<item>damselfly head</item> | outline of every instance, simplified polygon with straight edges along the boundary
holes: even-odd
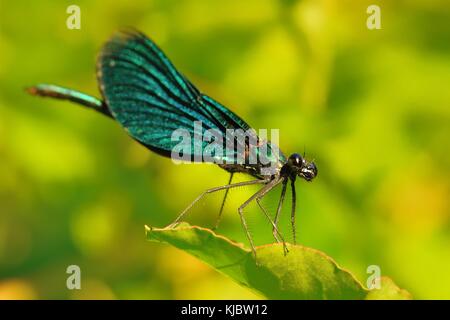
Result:
[[[308,181],[310,181],[316,177],[318,172],[317,168],[314,162],[310,162],[300,155],[296,153],[293,153],[288,159],[288,164],[293,172],[297,174],[299,176]]]

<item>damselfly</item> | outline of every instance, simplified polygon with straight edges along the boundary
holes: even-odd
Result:
[[[157,45],[141,33],[133,30],[117,32],[103,47],[98,57],[97,68],[97,76],[102,98],[98,99],[78,91],[51,84],[40,84],[27,89],[30,94],[71,101],[97,111],[119,122],[134,139],[149,149],[163,156],[171,157],[175,147],[180,146],[180,142],[172,139],[173,131],[181,129],[195,136],[195,122],[202,122],[202,133],[209,129],[226,136],[226,131],[232,129],[251,130],[250,126],[232,111],[198,90],[189,80],[179,73]],[[317,174],[316,164],[295,153],[286,158],[281,151],[271,153],[269,165],[258,157],[252,163],[248,152],[254,149],[259,157],[262,149],[279,150],[277,146],[268,141],[260,140],[257,136],[255,142],[247,138],[239,143],[234,137],[224,143],[225,150],[224,155],[215,154],[213,158],[204,159],[201,154],[206,146],[203,140],[189,140],[185,150],[191,150],[187,156],[195,161],[209,162],[213,161],[231,174],[228,184],[206,190],[193,201],[186,209],[182,211],[170,227],[177,225],[191,208],[206,195],[217,191],[226,190],[220,209],[216,227],[220,221],[229,189],[249,185],[261,185],[262,187],[238,208],[240,219],[253,252],[256,256],[255,246],[245,219],[244,209],[255,200],[271,224],[274,238],[282,243],[286,254],[287,249],[284,239],[278,229],[279,218],[289,181],[292,192],[291,221],[294,244],[296,242],[295,219],[296,198],[295,183],[297,176],[309,181],[315,178]],[[270,191],[281,184],[282,188],[277,210],[273,219],[261,204],[261,199]],[[255,178],[254,180],[235,183],[231,183],[234,173],[245,173]],[[244,161],[237,161],[240,150],[244,152]],[[273,170],[267,171],[270,166]]]

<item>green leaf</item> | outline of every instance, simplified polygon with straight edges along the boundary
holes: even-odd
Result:
[[[400,289],[388,278],[382,277],[381,282],[381,289],[369,291],[361,285],[351,273],[343,269],[332,259],[320,251],[299,245],[288,245],[289,253],[284,256],[282,244],[273,244],[256,247],[258,265],[250,250],[246,249],[242,244],[236,243],[208,229],[182,223],[175,228],[169,228],[159,229],[146,226],[146,235],[148,240],[168,243],[200,259],[221,273],[230,277],[237,282],[261,294],[270,299],[408,299],[412,297],[405,291]]]
[[[393,281],[393,280],[387,277],[381,277],[381,288],[379,289],[370,290],[366,296],[366,300],[407,300],[412,299],[411,294],[407,291],[398,287]]]

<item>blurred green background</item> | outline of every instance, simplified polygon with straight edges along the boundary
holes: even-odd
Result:
[[[365,284],[368,265],[379,265],[382,275],[390,275],[399,286],[410,291],[416,299],[450,299],[450,151],[450,7],[446,1],[340,1],[336,0],[272,1],[141,0],[137,1],[0,1],[0,298],[115,299],[182,299],[261,298],[183,252],[144,240],[144,225],[165,226],[205,188],[225,184],[229,175],[213,165],[177,165],[138,146],[116,123],[96,113],[68,103],[31,97],[22,88],[41,82],[57,83],[99,96],[95,76],[95,57],[102,44],[120,27],[133,26],[153,38],[177,66],[200,89],[232,109],[256,128],[280,128],[280,147],[287,154],[306,151],[308,159],[314,158],[320,173],[314,182],[297,181],[298,196],[297,229],[300,243],[326,252]],[[232,191],[219,232],[247,245],[235,208],[255,191],[254,187]],[[205,226],[213,226],[223,195],[215,195],[196,207],[187,220]],[[250,226],[258,244],[272,242],[270,228],[254,205],[248,209]],[[72,264],[81,266],[82,290],[67,290],[65,269]],[[66,29],[66,8],[73,3],[81,6],[81,30]],[[367,8],[371,3],[381,6],[382,30],[367,30]],[[277,190],[263,204],[274,211],[279,194]],[[288,235],[289,205],[284,212],[284,235]]]

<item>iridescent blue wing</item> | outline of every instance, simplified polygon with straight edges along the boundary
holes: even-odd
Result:
[[[135,139],[151,149],[169,157],[174,146],[179,144],[179,141],[172,141],[172,132],[177,129],[185,129],[194,137],[194,121],[201,121],[203,130],[214,129],[225,134],[226,129],[241,129],[245,131],[250,128],[248,124],[234,113],[211,98],[199,92],[183,75],[179,73],[160,49],[149,39],[144,35],[136,31],[122,31],[115,34],[104,46],[98,58],[97,71],[101,92],[112,115],[128,132]],[[192,140],[191,156],[200,156],[195,150],[202,151],[207,142]],[[194,148],[196,143],[201,148]]]

